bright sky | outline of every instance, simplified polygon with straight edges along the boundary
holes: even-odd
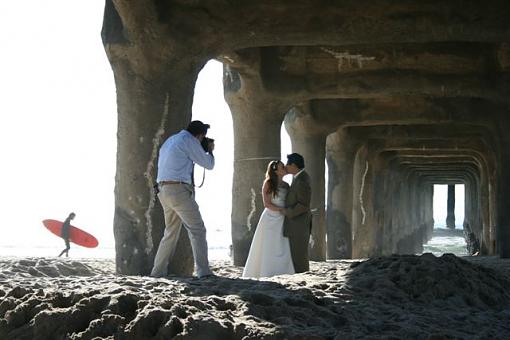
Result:
[[[59,245],[63,242],[42,228],[41,220],[47,218],[64,219],[71,210],[76,212],[76,224],[98,236],[104,245],[113,245],[112,219],[116,142],[116,108],[113,75],[100,40],[103,6],[103,1],[2,1],[0,5],[0,94],[0,146],[3,159],[0,175],[0,186],[2,190],[2,226],[5,231],[0,244],[50,245],[55,242]]]
[[[435,225],[446,226],[447,204],[447,197],[448,185],[434,185],[434,192],[433,205],[434,217]],[[455,185],[455,224],[458,228],[462,228],[463,223],[464,219],[464,209],[465,189],[465,185]]]
[[[105,54],[100,36],[104,1],[79,2],[58,0],[47,2],[30,0],[22,2],[0,2],[0,45],[2,49],[0,56],[0,146],[3,159],[0,176],[4,233],[0,245],[40,246],[61,247],[63,241],[45,230],[41,223],[45,218],[63,219],[73,210],[77,215],[73,223],[96,236],[102,246],[113,247],[113,219],[117,113],[113,74]],[[199,119],[211,124],[209,135],[216,139],[216,169],[207,173],[204,187],[197,190],[197,197],[209,231],[210,246],[228,246],[230,242],[230,217],[233,146],[232,121],[228,107],[223,99],[222,64],[212,60],[200,73],[195,92],[193,119]],[[291,147],[287,137],[282,151],[288,153]]]
[[[0,245],[61,247],[62,240],[52,235],[42,226],[41,221],[46,218],[63,219],[73,210],[77,214],[74,224],[94,234],[99,240],[101,246],[113,247],[113,223],[117,112],[113,75],[100,39],[104,1],[28,0],[26,1],[0,1],[0,151],[3,159],[0,171],[1,204],[3,236],[0,240]],[[196,193],[208,231],[209,246],[228,246],[230,242],[230,217],[233,147],[232,120],[223,96],[221,64],[212,60],[200,74],[195,93],[192,119],[199,119],[211,124],[209,135],[216,140],[217,168],[207,173],[205,186]],[[290,142],[287,135],[282,133],[282,156],[290,152]]]

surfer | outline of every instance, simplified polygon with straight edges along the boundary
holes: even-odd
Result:
[[[58,257],[60,257],[65,253],[67,258],[68,257],[68,253],[70,249],[69,234],[69,229],[71,221],[76,216],[74,212],[71,212],[64,222],[61,229],[61,237],[64,239],[66,247],[60,254]]]

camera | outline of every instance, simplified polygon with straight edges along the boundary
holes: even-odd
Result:
[[[201,145],[203,148],[205,152],[209,152],[209,144],[213,143],[214,141],[214,139],[206,137],[205,136],[201,142]]]

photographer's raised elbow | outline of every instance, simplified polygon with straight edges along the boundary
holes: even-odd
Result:
[[[203,167],[208,170],[212,170],[214,168],[215,164],[214,158],[213,156],[212,161],[211,163],[206,165],[206,166]]]

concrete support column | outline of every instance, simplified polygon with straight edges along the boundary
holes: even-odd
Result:
[[[349,135],[344,128],[335,133],[328,136],[326,146],[326,156],[328,164],[328,195],[326,223],[327,229],[327,255],[328,259],[347,259],[352,258],[352,226],[353,204],[353,169],[355,156],[358,145],[357,141],[353,136]]]
[[[377,235],[373,223],[373,211],[372,207],[374,170],[374,163],[373,154],[370,152],[371,146],[369,142],[361,147],[356,154],[353,171],[353,193],[352,236],[352,254],[353,258],[364,258],[376,255],[376,239]]]
[[[421,196],[419,182],[417,174],[413,171],[407,170],[404,174],[401,183],[400,188],[402,192],[400,196],[400,224],[396,238],[397,250],[398,254],[414,254],[419,252],[422,248],[422,241],[423,237],[420,228],[421,221],[419,217],[420,213]]]
[[[413,223],[409,226],[412,239],[412,247],[410,253],[411,254],[421,253],[423,250],[423,235],[422,226],[423,222],[421,217],[423,206],[423,195],[422,188],[419,182],[419,175],[414,170],[411,178],[412,188],[411,194],[412,208],[411,212],[412,222]]]
[[[496,243],[498,252],[501,258],[510,258],[510,205],[507,200],[507,202],[501,202],[501,199],[506,198],[504,199],[510,200],[508,192],[505,193],[501,191],[507,191],[510,186],[510,178],[503,178],[506,177],[510,177],[508,173],[504,175],[503,174],[499,177],[500,182],[498,186],[505,186],[507,189],[498,188],[498,192],[499,192],[497,204],[498,206],[497,214],[496,237]],[[507,171],[510,171],[510,165],[507,169]]]
[[[427,183],[426,188],[426,199],[427,205],[425,213],[425,225],[426,223],[425,239],[422,241],[425,243],[429,241],[432,237],[434,227],[433,208],[433,192],[434,194],[433,184],[429,183]]]
[[[400,183],[402,182],[401,169],[397,160],[394,159],[387,163],[387,175],[385,178],[384,213],[385,211],[384,222],[383,249],[384,254],[393,254],[397,253],[397,243],[401,225],[400,220],[402,217],[402,213],[400,207]]]
[[[496,202],[497,206],[496,219],[496,244],[498,252],[501,258],[510,258],[510,176],[510,139],[508,136],[508,132],[506,132],[504,137],[501,137],[502,142],[500,154],[497,184],[497,197]]]
[[[468,253],[470,255],[480,251],[482,236],[482,222],[480,212],[479,181],[476,174],[468,173],[465,185],[465,219],[463,224],[464,230],[464,236],[466,240]]]
[[[318,127],[316,123],[310,115],[298,108],[293,108],[287,114],[285,120],[285,127],[291,139],[292,145],[292,152],[296,152],[300,154],[304,157],[306,170],[310,177],[312,190],[311,207],[315,212],[312,216],[312,232],[309,253],[310,259],[316,261],[326,261],[326,235],[325,212],[325,167],[326,141],[327,133]]]
[[[398,182],[396,186],[396,204],[395,204],[396,225],[394,233],[394,242],[397,254],[407,253],[409,248],[407,244],[408,240],[406,239],[407,235],[407,229],[409,225],[409,213],[410,209],[409,202],[409,183],[407,179],[404,175],[404,171],[401,171]]]
[[[250,115],[234,115],[234,169],[232,195],[232,235],[234,264],[243,266],[246,261],[251,243],[263,206],[261,190],[268,162],[280,159],[280,131],[282,121],[271,121],[258,114],[256,110]]]
[[[164,230],[164,217],[153,187],[156,181],[157,161],[159,147],[167,137],[187,126],[190,120],[195,81],[200,70],[208,59],[192,38],[182,39],[168,36],[161,39],[167,27],[153,20],[156,15],[156,7],[152,5],[130,4],[108,0],[105,5],[102,40],[115,77],[118,111],[117,152],[117,164],[115,182],[115,209],[113,227],[115,239],[117,272],[123,274],[144,275],[149,273],[153,264],[153,259]],[[193,271],[193,258],[186,231],[182,233],[169,272],[178,275],[190,275]],[[145,32],[151,32],[149,38]]]
[[[482,222],[481,249],[480,248],[481,255],[493,255],[491,236],[490,209],[491,209],[490,192],[490,180],[488,177],[488,165],[484,163],[481,169],[480,180],[480,217]]]
[[[455,229],[455,185],[448,185],[447,202],[447,212],[446,223],[446,227],[450,229]]]
[[[497,181],[494,174],[498,173],[495,169],[489,177],[489,210],[488,214],[489,234],[489,255],[494,255],[498,254],[497,239],[497,224],[498,216],[497,218],[498,205],[497,200],[499,195]]]
[[[232,194],[232,230],[233,260],[235,265],[244,266],[248,255],[252,239],[263,208],[262,193],[262,187],[268,163],[272,160],[279,160],[281,156],[281,148],[280,133],[284,115],[289,110],[289,105],[265,92],[258,74],[250,68],[250,72],[239,72],[233,69],[228,69],[224,76],[225,98],[230,108],[233,119],[234,131],[234,168]]]
[[[392,231],[384,229],[386,228],[385,221],[388,213],[385,208],[386,196],[386,181],[389,175],[388,168],[388,153],[384,152],[384,150],[376,150],[370,158],[373,159],[372,166],[373,177],[372,175],[373,187],[371,201],[368,207],[371,211],[372,220],[368,220],[368,224],[374,231],[374,245],[373,254],[382,255],[389,255],[392,254],[385,251],[388,245],[388,234]]]
[[[115,204],[114,227],[117,272],[124,274],[149,274],[154,257],[165,226],[163,213],[153,187],[156,182],[158,150],[161,144],[167,137],[185,127],[191,119],[191,110],[194,86],[200,67],[167,69],[157,74],[134,75],[130,65],[123,63],[112,63],[114,68],[118,100],[117,167],[115,182]],[[187,233],[182,231],[178,248],[170,267],[170,273],[181,275],[191,275],[193,271],[193,259]]]

